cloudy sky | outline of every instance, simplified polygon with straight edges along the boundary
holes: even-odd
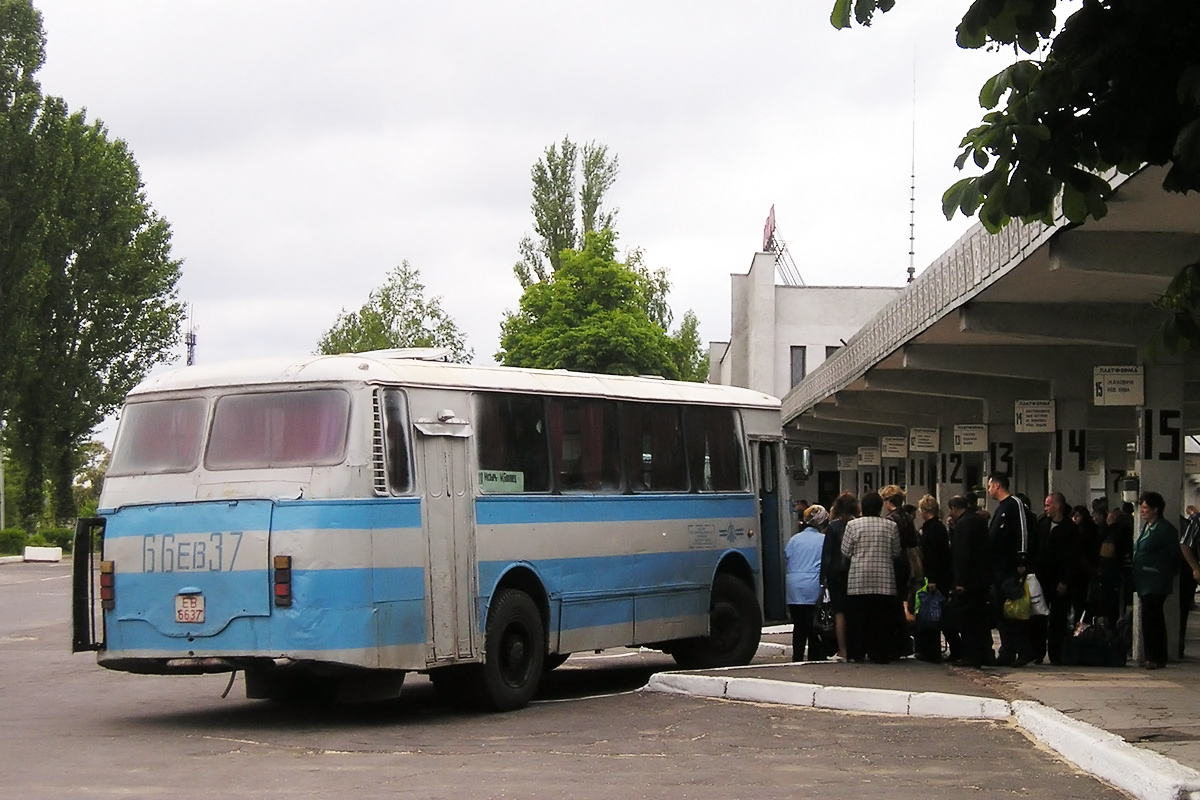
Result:
[[[175,255],[184,261],[180,298],[194,305],[199,361],[310,352],[342,308],[356,309],[391,268],[407,258],[467,336],[478,363],[493,360],[503,311],[516,308],[520,292],[512,271],[521,234],[531,231],[529,167],[561,137],[604,143],[620,157],[620,175],[607,204],[618,208],[619,246],[644,248],[649,266],[669,269],[676,317],[695,309],[705,341],[729,338],[729,274],[748,270],[770,206],[805,281],[810,284],[899,285],[908,268],[909,194],[915,107],[917,269],[922,269],[968,228],[968,220],[944,221],[939,196],[958,176],[952,165],[963,132],[978,122],[977,88],[1012,56],[956,49],[953,27],[966,3],[902,3],[869,29],[836,32],[827,21],[832,0],[734,2],[484,2],[181,0],[37,0],[48,40],[42,86],[128,142],[141,167],[149,201],[173,226]]]

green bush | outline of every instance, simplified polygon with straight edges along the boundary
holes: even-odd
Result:
[[[19,528],[0,529],[0,555],[18,555],[23,554],[24,548],[28,542],[26,534],[24,530]]]
[[[38,531],[37,535],[41,537],[45,540],[46,546],[54,546],[61,547],[64,553],[70,553],[73,547],[74,533],[74,528],[45,528]]]
[[[32,535],[27,535],[23,529],[17,528],[0,530],[0,555],[22,555],[26,546],[32,546],[61,547],[65,553],[70,553],[73,545],[74,532],[73,528],[42,528]]]

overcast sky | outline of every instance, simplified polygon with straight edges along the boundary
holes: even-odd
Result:
[[[464,332],[480,364],[493,360],[504,310],[516,309],[520,291],[512,272],[521,235],[531,231],[529,167],[561,137],[604,143],[620,157],[620,175],[607,201],[618,213],[619,247],[643,247],[648,265],[669,269],[675,318],[693,308],[705,341],[729,338],[729,274],[747,271],[770,207],[807,284],[901,285],[907,274],[915,74],[918,272],[967,229],[969,220],[944,221],[939,196],[959,175],[952,166],[962,134],[979,121],[978,89],[1012,54],[957,50],[953,30],[966,2],[901,3],[869,29],[836,32],[827,21],[832,0],[773,2],[399,2],[37,0],[48,41],[41,85],[128,142],[141,167],[149,202],[172,224],[175,256],[184,260],[179,297],[194,306],[199,361],[310,352],[342,309],[357,309],[390,269],[407,258]]]

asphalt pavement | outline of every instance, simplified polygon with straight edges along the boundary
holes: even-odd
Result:
[[[741,668],[695,672],[663,672],[652,675],[646,690],[729,700],[823,708],[839,712],[975,719],[1010,720],[1026,735],[1048,747],[1079,768],[1141,800],[1200,800],[1200,612],[1191,614],[1184,660],[1170,662],[1164,670],[1149,671],[1132,665],[1108,668],[1039,666],[974,669],[903,659],[886,665],[822,662],[790,663],[790,629],[767,629],[757,664]],[[36,580],[37,607],[3,615],[17,634],[21,628],[44,623],[38,616],[70,589],[62,575],[31,576],[5,571],[6,581]]]
[[[690,673],[662,673],[652,676],[647,690],[755,702],[810,706],[854,713],[880,713],[927,717],[1010,719],[1030,737],[1058,752],[1066,760],[1137,798],[1159,800],[1200,799],[1200,613],[1191,614],[1184,659],[1152,672],[1129,663],[1123,667],[1073,667],[1038,665],[976,669],[928,663],[909,658],[883,665],[823,662],[790,663],[790,631],[786,627],[766,630],[762,647],[778,651],[781,663]]]

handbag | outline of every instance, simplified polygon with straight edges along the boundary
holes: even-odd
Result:
[[[1035,574],[1030,573],[1026,575],[1025,582],[1030,601],[1030,611],[1033,616],[1049,616],[1049,607],[1039,580]]]
[[[1016,599],[1008,599],[1003,602],[1003,615],[1006,619],[1015,620],[1028,620],[1031,615],[1030,592],[1029,587],[1027,582],[1020,582],[1024,589],[1022,596]]]
[[[923,632],[933,632],[940,631],[942,625],[943,607],[945,599],[938,589],[931,592],[925,588],[917,593],[917,601],[916,624],[917,630]]]
[[[830,632],[834,630],[835,624],[834,612],[832,608],[831,598],[827,587],[822,587],[816,610],[816,625],[819,630],[823,632]]]

